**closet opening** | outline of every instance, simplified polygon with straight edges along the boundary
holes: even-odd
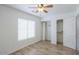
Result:
[[[61,20],[57,20],[57,45],[62,45],[63,47],[63,19],[59,19]]]

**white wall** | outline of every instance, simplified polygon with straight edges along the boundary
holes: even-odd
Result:
[[[77,40],[77,45],[76,43],[77,46],[76,47],[79,52],[79,15],[77,15],[77,20],[76,18],[77,23],[76,26],[77,24],[76,28],[77,32],[76,30],[77,38],[76,37]]]
[[[51,21],[51,39],[50,39],[52,44],[56,44],[57,40],[57,26],[56,21],[60,19],[63,19],[63,40],[64,46],[69,47],[75,49],[76,47],[76,30],[75,26],[76,28],[76,23],[75,12],[70,12],[72,13],[68,13],[56,15],[50,16],[49,21]]]
[[[64,32],[64,36],[63,40],[64,42],[64,46],[65,46],[75,49],[76,47],[76,18],[74,16],[70,16],[70,17],[64,20],[64,30],[63,28]]]
[[[76,21],[77,22],[76,26],[77,24],[76,31],[77,29],[76,33],[77,37],[76,36],[77,41],[76,45],[78,45],[76,47],[79,52],[79,5],[78,5],[76,13],[76,18],[77,16]]]
[[[8,54],[13,52],[26,46],[33,43],[38,41],[41,40],[41,25],[40,18],[26,13],[20,11],[15,9],[11,8],[1,5],[0,6],[0,54]],[[18,40],[18,18],[21,18],[33,20],[36,22],[36,36],[33,38],[27,40],[19,41]]]
[[[47,37],[47,40],[50,40],[51,35],[50,37],[51,29],[50,31],[51,27],[51,24],[50,23],[52,22],[48,21],[47,22],[47,35],[46,33]]]
[[[51,33],[51,38],[50,39],[52,44],[56,44],[56,40],[57,42],[56,38],[57,40],[56,33],[56,29],[57,31],[56,26],[56,20],[53,19],[55,18],[52,18],[51,23],[51,29],[50,33],[51,31],[50,35]]]

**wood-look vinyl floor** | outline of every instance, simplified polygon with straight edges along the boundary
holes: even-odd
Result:
[[[40,41],[38,42],[33,44],[26,47],[15,52],[10,54],[11,55],[76,55],[76,51],[72,49],[67,47],[63,47],[61,44],[57,45],[54,45],[52,44],[48,41]]]

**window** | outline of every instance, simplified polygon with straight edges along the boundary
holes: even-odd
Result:
[[[30,20],[28,22],[28,29],[27,27],[28,31],[28,38],[34,37],[35,35],[35,22]]]
[[[35,37],[35,21],[22,19],[18,19],[18,40],[23,40]]]

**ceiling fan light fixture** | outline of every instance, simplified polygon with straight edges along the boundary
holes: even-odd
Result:
[[[37,9],[39,12],[43,12],[44,8],[39,8]]]
[[[47,5],[47,4],[37,4],[36,6],[38,7],[35,7],[37,10],[36,10],[36,14],[37,12],[45,12],[45,13],[48,13],[48,8],[52,8],[53,7],[53,5]],[[33,8],[34,8],[34,7]]]

